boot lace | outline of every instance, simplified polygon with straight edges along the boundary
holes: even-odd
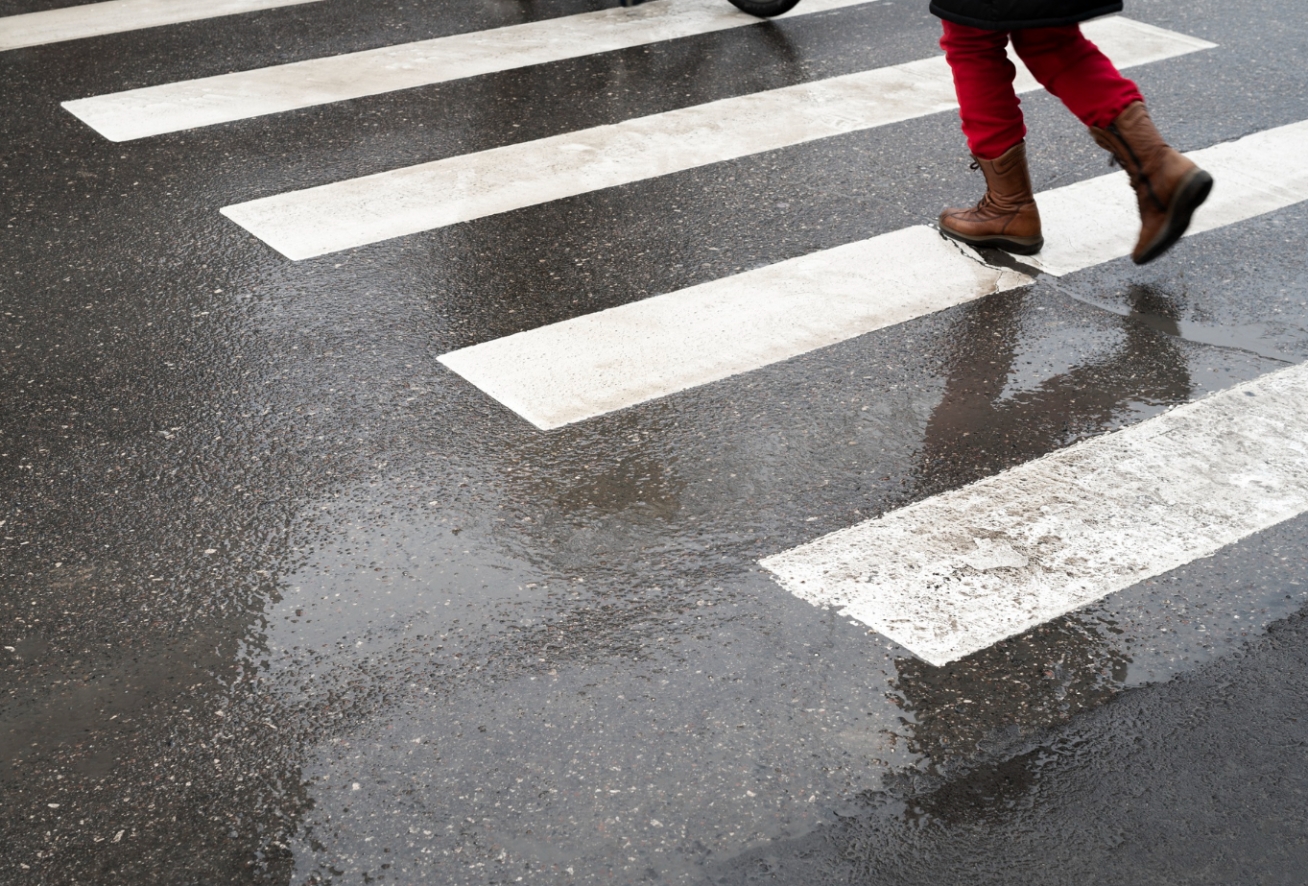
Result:
[[[988,184],[985,192],[978,202],[975,208],[977,210],[984,210],[996,206]],[[980,170],[980,162],[974,159],[969,165],[970,170]]]

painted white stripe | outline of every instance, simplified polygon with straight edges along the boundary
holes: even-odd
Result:
[[[970,251],[948,245],[930,228],[911,228],[452,352],[440,358],[443,363],[540,429],[551,429],[737,374],[1031,281],[1018,274],[1001,275],[979,264]],[[1308,200],[1308,126],[1307,122],[1278,128],[1190,154],[1218,180],[1210,200],[1195,217],[1191,232],[1209,230]],[[1131,191],[1123,175],[1113,174],[1038,195],[1049,244],[1037,260],[1052,272],[1063,273],[1130,254],[1139,225]]]
[[[1031,283],[1025,275],[985,265],[975,253],[943,239],[933,228],[913,227],[675,292],[499,339],[441,356],[441,362],[541,429],[548,429],[760,367],[997,291]]]
[[[951,78],[942,56],[914,62],[715,102],[242,203],[221,209],[225,215],[291,259],[304,259],[597,190],[947,110],[956,106]],[[1212,48],[1211,43],[1121,18],[1112,18],[1089,23],[1085,29],[1122,68]],[[1031,76],[1023,71],[1018,84],[1023,92],[1037,88]]]
[[[935,665],[945,664],[1142,581],[1213,553],[1248,536],[1308,511],[1308,365],[1297,365],[1121,430],[1087,441],[963,488],[931,498],[762,561],[788,591],[815,604],[834,606]]]
[[[320,0],[109,0],[102,2],[66,7],[0,18],[0,51],[72,40],[314,2]]]
[[[761,20],[738,11],[724,0],[657,0],[634,7],[611,9],[341,55],[139,89],[65,102],[63,106],[111,141],[122,141],[428,85],[755,24]],[[876,0],[804,0],[787,18],[867,4]]]

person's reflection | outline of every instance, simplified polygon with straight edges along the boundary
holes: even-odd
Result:
[[[1135,316],[1121,321],[1121,338],[1113,348],[1029,389],[1001,399],[1022,347],[1022,322],[1032,322],[1035,296],[1029,293],[987,299],[972,306],[959,322],[947,368],[949,373],[943,397],[928,423],[915,474],[918,496],[959,486],[1045,454],[1114,424],[1136,403],[1174,404],[1188,400],[1193,388],[1179,340],[1166,334],[1169,310],[1165,297],[1141,288],[1132,294],[1136,314],[1147,315],[1148,323]],[[894,686],[910,719],[906,719],[912,749],[935,760],[970,754],[980,744],[1014,730],[1018,735],[1058,723],[1113,696],[1125,679],[1127,658],[1105,642],[1102,631],[1112,626],[1087,624],[1084,616],[1068,615],[940,669],[912,657],[898,658]]]
[[[1075,613],[1038,627],[946,666],[936,667],[913,657],[898,658],[892,686],[906,714],[908,749],[937,763],[971,755],[988,743],[1002,743],[1066,721],[1079,712],[1101,705],[1119,692],[1127,677],[1128,656],[1107,644],[1102,632],[1113,626],[1093,623]]]
[[[1122,337],[1117,347],[1047,379],[1034,388],[1000,399],[1014,370],[1024,321],[1032,318],[1030,293],[978,301],[960,320],[946,368],[948,375],[944,394],[927,425],[915,475],[920,494],[956,487],[1050,452],[1110,427],[1134,404],[1173,404],[1187,401],[1193,392],[1187,363],[1175,337],[1158,332],[1171,323],[1166,298],[1142,287],[1131,292],[1137,313],[1150,318],[1148,323],[1131,320],[1121,323]]]

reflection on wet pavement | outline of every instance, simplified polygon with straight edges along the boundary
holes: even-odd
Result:
[[[891,684],[906,714],[909,748],[937,763],[970,757],[988,743],[1007,744],[1070,720],[1075,714],[1102,704],[1125,687],[1129,657],[1092,626],[1085,626],[1077,616],[1068,616],[939,669],[910,656],[896,660],[897,675]]]
[[[1129,319],[1170,336],[1216,347],[1238,349],[1269,359],[1290,363],[1298,362],[1308,351],[1308,328],[1293,322],[1280,321],[1235,325],[1183,319],[1174,298],[1154,285],[1133,284],[1120,294],[1121,300],[1093,300],[1088,303],[1121,313],[1123,301],[1130,308],[1124,313]]]
[[[1093,336],[1095,350],[1085,353],[1086,337],[1080,338],[1080,348],[1069,346],[1065,318],[1034,302],[1031,292],[1017,293],[1006,299],[987,299],[968,308],[948,359],[948,380],[941,403],[932,414],[921,449],[919,473],[930,492],[954,488],[1112,428],[1143,407],[1170,406],[1188,401],[1193,392],[1187,356],[1173,339],[1135,323],[1115,324]],[[1035,372],[1027,368],[1034,361],[1039,362]]]

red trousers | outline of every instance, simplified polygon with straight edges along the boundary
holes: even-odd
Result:
[[[1015,30],[1011,32],[986,30],[943,21],[944,32],[941,42],[954,78],[963,130],[973,155],[988,160],[995,159],[1022,140],[1026,133],[1018,98],[1012,85],[1017,71],[1004,50],[1010,38],[1015,52],[1038,81],[1087,126],[1106,127],[1132,102],[1144,100],[1135,84],[1121,75],[1109,59],[1091,42],[1084,37],[1078,26]]]

